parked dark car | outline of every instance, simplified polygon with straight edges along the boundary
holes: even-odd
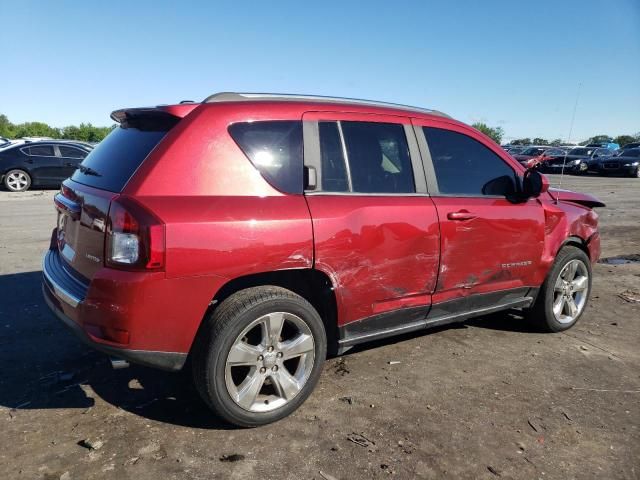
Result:
[[[622,151],[640,147],[640,142],[634,142],[626,144],[620,148]]]
[[[62,181],[71,176],[81,162],[93,148],[85,144],[60,141],[39,141],[18,144],[0,151],[0,180],[8,190],[16,192],[28,190],[31,186],[54,187],[59,187]]]
[[[599,159],[609,157],[613,154],[612,150],[605,148],[583,147],[576,147],[566,152],[564,150],[554,151],[550,150],[544,153],[540,159],[541,163],[539,169],[544,172],[553,173],[561,173],[564,165],[564,172],[568,173],[581,174],[590,171],[598,171],[597,163]]]
[[[640,178],[640,148],[631,148],[633,149],[622,150],[619,154],[602,159],[597,162],[597,169],[600,174],[620,174]]]
[[[592,196],[566,191],[550,191],[547,179],[535,170],[526,170],[488,137],[438,111],[382,103],[322,97],[220,93],[198,103],[117,110],[111,117],[120,124],[94,149],[53,198],[59,215],[43,265],[43,291],[47,304],[64,324],[95,348],[129,361],[170,370],[192,368],[196,387],[208,406],[229,422],[246,427],[271,423],[295,411],[311,393],[321,374],[327,350],[338,354],[363,342],[517,308],[540,328],[559,333],[576,324],[588,304],[593,264],[600,255],[598,216],[591,208],[604,205]],[[425,365],[438,363],[426,353]]]

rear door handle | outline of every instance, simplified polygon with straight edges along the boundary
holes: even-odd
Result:
[[[450,212],[446,215],[449,220],[459,221],[470,220],[476,218],[476,215],[475,215],[471,213],[466,210],[459,210],[461,211],[454,212]]]

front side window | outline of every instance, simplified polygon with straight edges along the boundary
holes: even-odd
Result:
[[[368,122],[340,121],[342,122],[320,122],[319,127],[321,152],[323,187],[327,191],[350,191],[354,193],[399,194],[415,192],[415,185],[408,145],[403,126],[399,124]],[[342,168],[346,161],[346,168]]]
[[[266,180],[276,188],[287,193],[303,193],[303,160],[302,121],[259,121],[257,122],[237,123],[230,126],[228,130],[233,139]]]
[[[87,152],[73,147],[64,146],[60,145],[59,148],[61,156],[67,158],[82,159],[87,156]]]
[[[474,139],[464,134],[444,129],[428,127],[423,127],[434,167],[439,193],[446,195],[477,196],[507,196],[516,192],[515,174],[512,168],[496,154],[486,146]]]

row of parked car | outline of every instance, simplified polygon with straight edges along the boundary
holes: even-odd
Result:
[[[63,180],[71,176],[83,160],[95,146],[85,142],[60,140],[29,138],[17,140],[8,140],[0,137],[0,181],[7,190],[15,192],[28,190],[32,186],[58,188]]]
[[[527,167],[536,166],[540,171],[548,173],[561,173],[584,174],[591,172],[604,175],[613,174],[629,176],[640,178],[640,142],[636,142],[625,145],[619,149],[617,144],[597,143],[584,146],[562,146],[558,147],[539,145],[520,146],[506,145],[502,147],[522,164]]]

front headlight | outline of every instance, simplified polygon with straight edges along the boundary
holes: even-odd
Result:
[[[633,166],[637,166],[639,163],[639,161],[633,161],[635,162],[631,162],[623,164],[623,166],[628,167]]]
[[[576,166],[581,164],[579,163],[583,162],[579,159],[578,159],[571,161],[570,165],[574,165]]]

